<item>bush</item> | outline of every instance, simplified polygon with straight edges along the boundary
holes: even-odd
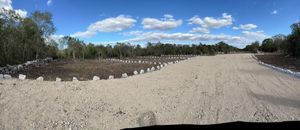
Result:
[[[242,50],[254,53],[257,53],[260,46],[259,47],[259,42],[257,41],[255,42],[250,45],[248,45]]]

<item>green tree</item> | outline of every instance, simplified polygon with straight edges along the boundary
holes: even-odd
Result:
[[[246,46],[243,50],[246,51],[254,53],[257,53],[258,50],[260,46],[259,47],[259,43],[260,42],[256,41],[252,43],[251,44]]]
[[[48,40],[47,47],[47,56],[53,57],[54,58],[58,58],[58,50],[59,52],[58,48],[58,44],[56,43],[57,42],[52,39],[51,38],[49,42]]]
[[[274,39],[269,38],[264,40],[263,40],[262,44],[260,48],[260,50],[264,51],[265,52],[274,52],[278,50],[278,49],[275,44],[273,40]]]
[[[55,28],[52,19],[52,14],[48,12],[44,12],[36,11],[33,13],[32,14],[30,18],[36,23],[36,24],[40,33],[39,35],[35,35],[35,41],[38,42],[44,42],[44,39],[49,37],[51,35],[55,33]],[[42,47],[45,47],[44,44],[35,44],[36,54],[36,58],[38,58],[40,53],[41,53],[44,48]]]
[[[288,36],[288,40],[289,44],[288,51],[292,56],[300,56],[300,22],[296,23],[295,23],[291,25],[292,33]]]

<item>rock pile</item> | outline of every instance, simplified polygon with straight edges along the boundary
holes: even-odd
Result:
[[[49,57],[48,57],[44,59],[33,60],[31,61],[27,61],[26,63],[15,65],[8,65],[4,67],[0,67],[0,74],[14,74],[21,70],[25,69],[29,66],[38,66],[36,67],[44,65],[51,61],[53,61],[53,58]]]

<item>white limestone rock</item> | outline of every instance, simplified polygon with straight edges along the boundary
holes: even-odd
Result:
[[[56,77],[56,82],[61,82],[63,80],[60,78]]]
[[[114,79],[114,76],[112,75],[110,75],[108,79]]]
[[[23,65],[18,65],[17,68],[19,71],[23,69]]]
[[[100,77],[98,76],[93,76],[93,80],[92,78],[93,81],[100,80]]]
[[[4,79],[4,75],[2,74],[0,74],[0,80]]]
[[[155,68],[153,67],[152,66],[151,71],[155,71]]]
[[[26,79],[26,75],[20,74],[18,75],[20,76],[18,76],[20,80],[25,80]]]
[[[12,78],[11,75],[7,74],[5,74],[3,75],[4,79],[11,79]]]
[[[36,79],[38,81],[43,81],[45,79],[41,76]]]
[[[300,78],[300,72],[295,72],[295,76]]]
[[[136,71],[134,71],[133,74],[136,75],[139,73]]]
[[[122,74],[122,78],[127,78],[128,77],[127,73],[123,73],[125,74]]]
[[[140,74],[143,74],[144,72],[144,70],[142,68],[140,71]]]
[[[73,76],[72,81],[77,82],[78,80],[75,76],[74,78]]]

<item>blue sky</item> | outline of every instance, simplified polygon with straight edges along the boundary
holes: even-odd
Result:
[[[154,42],[159,41],[177,43],[198,43],[200,42],[209,44],[217,42],[221,40],[238,47],[243,47],[253,41],[257,40],[261,41],[265,38],[278,34],[289,34],[290,30],[289,26],[294,23],[300,20],[299,0],[205,0],[116,0],[57,0],[0,0],[2,5],[0,7],[8,7],[15,10],[28,17],[34,10],[48,11],[53,14],[53,20],[57,30],[53,38],[58,38],[65,35],[69,35],[80,38],[86,42],[91,42],[99,44],[103,43],[124,42],[130,42],[134,44],[142,44],[150,41]]]

